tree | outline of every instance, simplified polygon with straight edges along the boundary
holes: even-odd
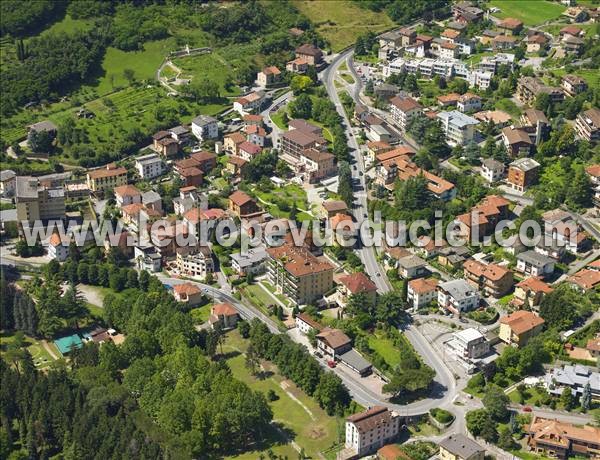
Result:
[[[123,71],[123,77],[127,80],[130,85],[135,81],[135,71],[129,68],[125,68]]]
[[[488,442],[493,443],[497,440],[497,424],[486,409],[479,409],[468,412],[466,415],[467,428],[473,436],[480,436]]]
[[[547,113],[551,110],[552,103],[552,99],[548,93],[541,92],[543,93],[538,94],[535,101],[535,108],[544,112]]]
[[[512,433],[509,427],[503,426],[498,429],[499,434],[497,443],[499,447],[506,450],[510,450],[514,449],[516,444],[513,438]]]
[[[477,163],[481,154],[479,146],[475,142],[471,141],[466,146],[464,150],[464,155],[468,163],[472,165]]]
[[[80,320],[86,317],[89,312],[85,305],[82,297],[73,284],[70,284],[61,300],[60,316],[66,320],[68,324],[73,325],[78,329]]]
[[[50,152],[52,148],[54,137],[51,132],[44,130],[37,130],[31,129],[28,135],[28,144],[31,149],[35,152],[44,153]]]
[[[314,397],[318,401],[320,406],[326,411],[328,415],[343,415],[344,408],[347,407],[350,401],[350,396],[346,388],[338,376],[331,372],[322,373],[318,384],[315,390]]]
[[[302,93],[291,102],[290,102],[288,106],[289,112],[292,118],[298,118],[307,119],[311,117],[312,111],[312,101],[309,95]]]
[[[252,343],[248,348],[246,352],[245,359],[245,366],[250,372],[253,376],[257,375],[258,371],[260,368],[260,362],[258,356],[257,356],[253,346],[252,347]]]
[[[590,207],[592,204],[593,189],[589,177],[583,167],[579,167],[576,171],[573,179],[569,186],[566,196],[567,203],[572,206],[578,209]]]
[[[313,82],[311,78],[307,76],[301,75],[296,75],[291,79],[290,87],[296,96],[297,95],[304,93],[313,86]]]
[[[576,402],[571,390],[569,387],[565,387],[562,392],[560,397],[560,401],[562,404],[565,410],[569,411],[570,410],[575,406]]]
[[[489,414],[496,420],[504,420],[509,416],[508,406],[510,402],[508,397],[501,388],[496,385],[492,384],[488,386],[482,401]]]
[[[592,398],[591,387],[589,382],[587,382],[583,389],[582,396],[580,400],[581,407],[584,412],[590,409]]]

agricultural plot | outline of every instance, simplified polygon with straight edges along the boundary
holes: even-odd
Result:
[[[552,2],[544,0],[522,0],[518,1],[510,0],[490,0],[489,7],[497,7],[500,11],[493,15],[502,19],[509,17],[515,18],[521,20],[525,25],[530,26],[538,25],[550,20],[558,18],[567,7],[557,2]]]

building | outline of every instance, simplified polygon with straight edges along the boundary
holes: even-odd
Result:
[[[408,281],[407,298],[407,302],[416,310],[428,305],[432,302],[437,299],[437,289],[438,281],[434,278],[419,278]]]
[[[428,274],[426,261],[419,257],[415,255],[408,255],[410,256],[403,257],[398,260],[399,273],[403,278],[407,280],[424,276],[427,272]]]
[[[350,416],[346,420],[345,448],[349,450],[355,457],[361,457],[373,453],[397,437],[400,430],[400,418],[399,414],[384,407],[376,406],[363,412]]]
[[[519,158],[508,165],[509,166],[507,182],[510,187],[523,193],[530,185],[532,185],[537,181],[539,172],[540,164],[536,161],[530,158]]]
[[[244,176],[248,166],[248,162],[240,157],[236,156],[230,156],[227,161],[225,168],[226,171],[236,178],[240,178]]]
[[[11,170],[2,170],[0,173],[0,195],[4,197],[12,197],[14,194],[16,186],[16,173]]]
[[[239,98],[234,101],[233,105],[233,109],[237,112],[242,116],[250,113],[257,112],[261,107],[264,101],[265,97],[264,93],[262,91],[258,92],[253,92]]]
[[[170,132],[166,131],[160,131],[152,136],[153,140],[153,149],[161,155],[167,158],[171,157],[175,155],[179,152],[179,144],[176,139],[172,137]]]
[[[296,59],[304,59],[308,65],[313,66],[317,66],[321,64],[322,58],[322,51],[317,47],[312,44],[304,44],[295,49],[295,55]]]
[[[238,313],[234,306],[228,303],[219,303],[221,304],[216,304],[211,307],[211,314],[208,320],[214,330],[217,324],[223,329],[229,329],[235,327],[239,318]]]
[[[587,90],[588,86],[586,80],[578,76],[570,74],[562,76],[561,87],[566,94],[573,97]]]
[[[422,107],[417,101],[409,97],[405,97],[395,96],[390,101],[390,112],[394,122],[402,131],[406,131],[408,124],[413,117],[422,115]]]
[[[123,167],[118,167],[113,163],[111,163],[102,168],[91,170],[87,172],[87,183],[88,187],[92,192],[99,193],[114,189],[119,186],[127,184],[127,170]]]
[[[270,86],[274,84],[279,82],[281,77],[281,71],[275,66],[264,67],[259,73],[258,71],[256,82],[259,86],[264,87]]]
[[[463,266],[464,274],[465,279],[476,288],[493,297],[498,298],[502,297],[508,293],[512,288],[514,283],[513,278],[513,273],[509,270],[499,265],[491,263],[487,264],[474,259],[470,259],[465,262]]]
[[[539,278],[535,277],[528,277],[516,284],[515,289],[514,296],[511,302],[511,304],[517,307],[527,306],[528,307],[534,309],[540,305],[541,301],[545,295],[550,293],[554,290],[550,286]]]
[[[317,342],[317,350],[319,351],[324,355],[334,359],[347,352],[352,348],[351,339],[339,329],[333,329],[326,327],[319,332],[316,336]]]
[[[533,106],[538,96],[543,93],[548,94],[554,103],[560,103],[564,98],[564,92],[559,88],[546,85],[539,79],[534,77],[524,76],[519,78],[517,85],[517,90],[516,95],[519,100],[525,104]]]
[[[479,294],[468,282],[462,279],[458,279],[438,284],[438,293],[437,298],[438,306],[451,312],[459,315],[463,312],[478,308],[480,299]]]
[[[581,50],[582,51],[585,44],[584,40],[580,38],[571,36],[565,36],[562,41],[562,48],[565,53],[577,55],[581,54]]]
[[[524,129],[529,135],[533,142],[537,145],[542,141],[546,139],[550,128],[548,119],[542,111],[535,109],[526,109],[520,117],[521,129]]]
[[[292,300],[295,305],[311,304],[318,301],[327,293],[333,289],[333,274],[334,268],[330,263],[315,256],[305,247],[297,247],[290,244],[266,249],[269,256],[267,264],[267,276],[272,285],[276,287],[277,291],[282,293]]]
[[[210,116],[204,115],[199,115],[192,120],[191,127],[192,134],[201,142],[205,142],[207,140],[214,139],[218,138],[218,123],[216,118]]]
[[[318,322],[314,320],[306,313],[303,312],[296,315],[295,319],[296,327],[305,335],[312,331],[320,332],[323,328]]]
[[[464,113],[476,111],[480,110],[482,106],[482,101],[481,97],[473,93],[467,92],[459,97],[457,103],[457,107],[459,111]]]
[[[457,216],[455,223],[457,232],[471,244],[475,244],[486,237],[494,234],[498,223],[502,220],[507,219],[509,215],[509,208],[510,202],[501,196],[495,195],[490,195],[485,198],[476,206],[472,208],[470,212]]]
[[[189,129],[181,125],[172,128],[168,130],[172,138],[176,140],[180,145],[186,145],[190,140],[190,133]]]
[[[137,203],[141,203],[141,192],[134,185],[128,184],[114,188],[114,192],[116,203],[120,208],[131,204]]]
[[[229,205],[228,209],[234,214],[241,218],[244,217],[248,217],[256,215],[262,212],[254,199],[253,199],[243,191],[237,190],[229,196]]]
[[[518,310],[500,319],[499,339],[511,346],[521,347],[525,346],[530,339],[538,334],[542,331],[545,321],[535,313],[523,310]]]
[[[453,434],[440,442],[439,447],[440,447],[439,456],[441,460],[483,460],[485,456],[485,449],[481,447],[478,443],[462,434]]]
[[[505,33],[506,35],[510,35],[515,36],[519,35],[523,28],[523,22],[517,19],[513,18],[505,18],[497,24],[498,29]]]
[[[513,49],[516,45],[517,41],[517,37],[512,36],[508,35],[504,35],[500,34],[502,35],[495,36],[492,41],[492,47],[494,51],[498,51],[507,50]]]
[[[600,271],[593,270],[584,268],[569,277],[567,281],[571,284],[577,289],[584,292],[595,289],[600,286]]]
[[[579,137],[590,142],[597,142],[600,138],[600,109],[596,108],[593,108],[582,112],[578,115],[576,120],[575,129]]]
[[[187,304],[186,305],[191,308],[199,305],[203,302],[204,298],[201,289],[195,284],[190,282],[186,282],[181,284],[177,284],[172,287],[173,295],[176,301]]]
[[[69,246],[70,244],[68,240],[63,240],[58,233],[53,233],[48,241],[47,254],[49,258],[62,262],[68,258],[69,252]]]
[[[472,2],[466,1],[461,1],[463,2],[456,3],[452,5],[452,13],[455,20],[464,23],[476,22],[482,19],[484,15],[484,11],[479,8],[475,7]]]
[[[297,58],[293,60],[286,63],[286,70],[289,72],[304,74],[308,70],[309,64],[307,60],[303,58]]]
[[[135,167],[141,179],[150,180],[160,176],[165,172],[165,166],[161,157],[158,154],[154,153],[139,157],[135,159]]]
[[[238,150],[239,150],[238,155],[243,159],[249,162],[262,152],[262,148],[258,145],[251,142],[246,141],[239,145]]]
[[[443,95],[437,96],[437,101],[439,105],[443,108],[454,107],[456,107],[461,96],[460,94],[456,93],[451,93]]]
[[[481,166],[481,175],[490,185],[503,179],[504,176],[505,166],[504,164],[498,161],[491,158],[487,158],[482,161]]]
[[[454,146],[459,145],[463,146],[474,140],[475,126],[480,123],[474,118],[455,110],[447,112],[440,112],[436,117],[441,120],[442,128],[445,134],[447,143]]]
[[[516,267],[517,271],[526,275],[545,278],[547,276],[551,275],[554,271],[556,261],[533,250],[528,250],[517,255],[517,265]]]
[[[600,428],[594,427],[587,425],[581,426],[577,426],[554,419],[547,419],[534,415],[530,424],[526,427],[527,437],[527,444],[530,450],[539,455],[546,455],[557,458],[562,460],[567,459],[570,455],[579,456],[588,456],[592,458],[597,458],[600,447]]]
[[[297,159],[306,151],[313,148],[322,149],[326,147],[327,141],[322,137],[322,129],[303,120],[291,120],[289,123],[289,130],[281,135],[280,139],[281,143],[280,147],[282,156],[287,155],[291,156],[293,159]]]
[[[534,34],[529,36],[525,39],[526,43],[526,53],[537,53],[541,51],[546,45],[548,41],[547,37],[543,34]]]
[[[134,258],[136,262],[137,267],[141,270],[145,270],[153,273],[160,272],[161,268],[162,261],[162,257],[155,247],[151,245],[145,246],[136,246],[134,249]]]
[[[262,246],[261,246],[251,248],[244,252],[236,253],[230,255],[232,269],[240,275],[252,275],[252,276],[263,273],[266,269],[267,254],[266,249]]]
[[[573,365],[565,365],[562,367],[556,367],[548,371],[544,377],[544,383],[550,394],[560,396],[565,388],[569,388],[573,396],[579,398],[582,396],[585,386],[589,384],[592,398],[593,400],[600,401],[600,373],[591,370],[586,366],[579,364]]]
[[[32,223],[36,221],[61,220],[65,219],[65,193],[63,187],[48,187],[40,184],[38,178],[27,176],[17,176],[15,183],[15,194],[14,199],[16,207],[16,216],[19,223],[27,222]]]
[[[244,129],[246,136],[247,141],[257,145],[257,146],[264,147],[266,144],[267,139],[267,135],[266,131],[262,126],[254,125],[247,125]]]
[[[175,264],[179,274],[184,276],[202,279],[206,279],[207,275],[214,273],[215,269],[214,261],[212,256],[212,252],[209,246],[200,245],[189,252],[185,251],[177,251]]]
[[[525,156],[529,155],[534,144],[531,140],[529,134],[524,129],[511,127],[506,127],[502,129],[502,141],[510,156],[514,157]]]
[[[337,293],[338,294],[337,299],[339,305],[343,307],[346,305],[351,296],[360,294],[364,296],[364,300],[371,305],[375,305],[377,293],[377,288],[375,284],[368,276],[361,272],[357,272],[349,275],[344,275],[339,278],[339,283]]]
[[[321,207],[321,212],[320,210],[321,217],[325,219],[329,219],[340,213],[344,213],[348,210],[347,206],[345,202],[340,200],[327,200],[322,202]]]
[[[233,155],[238,155],[239,151],[239,147],[242,143],[247,141],[247,137],[242,133],[238,131],[224,136],[223,146],[224,150],[228,152]]]
[[[447,342],[447,345],[456,356],[466,361],[477,359],[489,353],[490,349],[490,345],[484,335],[475,328],[470,328],[462,330],[452,333],[452,339]]]

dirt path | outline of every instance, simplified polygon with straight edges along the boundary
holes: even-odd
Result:
[[[46,340],[41,340],[40,342],[43,347],[54,360],[60,359],[59,358],[54,352]]]

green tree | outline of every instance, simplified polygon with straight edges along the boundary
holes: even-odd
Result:
[[[493,384],[488,386],[482,401],[489,414],[496,420],[504,420],[509,416],[508,406],[510,402],[508,397],[501,388]]]

